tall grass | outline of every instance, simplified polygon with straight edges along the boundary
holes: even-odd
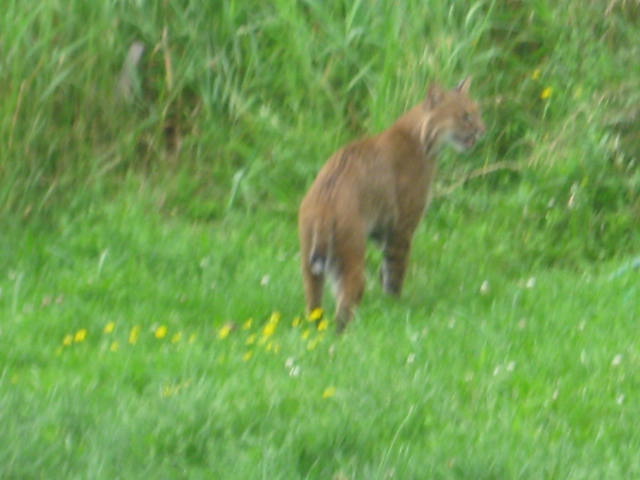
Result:
[[[91,195],[117,185],[124,176],[144,175],[167,192],[166,206],[203,218],[220,217],[227,206],[250,209],[264,204],[288,209],[325,157],[344,140],[386,127],[403,109],[420,100],[429,82],[438,81],[450,86],[469,73],[475,77],[474,94],[481,99],[490,130],[483,148],[461,166],[444,165],[443,180],[454,180],[468,169],[503,160],[519,164],[525,177],[565,190],[576,182],[597,205],[623,203],[638,211],[638,138],[632,127],[638,116],[638,46],[634,38],[640,21],[636,2],[517,2],[480,1],[473,4],[438,2],[233,2],[109,2],[90,8],[81,2],[46,2],[33,7],[17,1],[8,1],[2,15],[1,132],[6,141],[0,160],[4,181],[0,191],[2,210],[26,215],[54,211],[57,206],[68,204],[79,190]],[[146,48],[140,64],[129,72],[130,82],[136,85],[132,102],[123,101],[117,87],[128,50],[137,41]],[[546,101],[539,96],[546,87],[554,89]]]

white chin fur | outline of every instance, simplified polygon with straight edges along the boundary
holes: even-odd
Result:
[[[447,144],[451,146],[459,153],[464,152],[468,150],[468,146],[466,146],[457,139],[451,132],[447,132],[442,138],[441,144]]]
[[[445,143],[453,147],[458,153],[462,153],[468,150],[469,148],[468,146],[458,140],[455,136],[450,133],[446,135],[445,139]]]

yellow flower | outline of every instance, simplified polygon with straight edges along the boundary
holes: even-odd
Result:
[[[243,355],[242,360],[246,362],[250,360],[253,356],[253,351],[249,350]]]
[[[323,331],[327,330],[329,323],[327,319],[323,319],[318,323],[317,330],[319,331]]]
[[[265,348],[267,352],[271,352],[276,353],[276,354],[280,352],[280,347],[279,343],[269,341],[266,346]]]
[[[193,333],[191,334],[190,335],[188,341],[189,344],[193,344],[195,341],[197,337],[197,334]]]
[[[103,331],[104,331],[105,334],[109,334],[113,332],[115,329],[115,322],[111,321],[106,324]]]
[[[110,347],[110,351],[113,352],[117,352],[119,349],[119,342],[117,341],[113,341]]]
[[[316,339],[310,340],[307,344],[307,350],[310,351],[314,350],[319,344],[321,341],[322,340],[318,337],[314,338]]]
[[[335,396],[337,390],[336,387],[332,386],[331,386],[329,387],[328,387],[323,391],[322,398],[325,399],[331,398],[334,396]]]
[[[231,331],[231,324],[227,324],[225,325],[219,329],[218,334],[218,339],[224,339],[228,337]]]
[[[270,317],[268,322],[277,325],[279,322],[281,318],[281,316],[280,312],[276,312],[273,312]]]
[[[191,383],[191,379],[181,383],[173,384],[166,384],[162,387],[161,392],[161,397],[167,397],[176,395],[180,393],[184,389],[189,387]]]
[[[263,336],[267,338],[273,335],[274,334],[278,324],[270,321],[264,326],[263,331]]]
[[[158,339],[163,339],[167,334],[168,330],[166,326],[162,325],[158,327],[157,327],[155,331],[155,337]]]
[[[574,98],[578,99],[582,96],[583,90],[581,86],[579,86],[575,88],[574,93]]]
[[[316,308],[310,312],[308,319],[310,322],[314,322],[321,319],[324,313],[322,308]]]
[[[165,398],[168,397],[175,395],[178,392],[178,388],[172,385],[165,385],[164,387],[163,385],[161,392],[161,396]]]
[[[245,343],[247,344],[245,345],[251,345],[255,343],[256,339],[256,334],[252,334],[248,336]]]
[[[82,342],[86,339],[87,335],[87,330],[85,329],[81,329],[77,331],[74,336],[74,342],[78,343]]]
[[[292,325],[295,329],[297,327],[301,324],[301,320],[300,317],[295,317],[292,322]]]
[[[136,344],[138,340],[141,328],[140,326],[136,325],[132,327],[132,328],[129,335],[129,340],[128,340],[130,344]]]
[[[303,331],[302,335],[301,335],[304,340],[307,340],[309,337],[311,333],[311,330],[309,329],[307,329]]]
[[[66,346],[70,346],[73,342],[74,338],[73,335],[69,334],[66,334],[63,340],[63,345]]]
[[[539,79],[541,74],[541,70],[538,68],[532,72],[531,78],[534,80],[538,80]]]
[[[182,339],[182,332],[178,332],[174,334],[171,339],[171,343],[179,343]]]
[[[541,92],[540,97],[542,99],[547,99],[551,97],[553,91],[552,87],[547,87]]]
[[[253,323],[253,319],[251,317],[244,322],[242,329],[243,327],[243,330],[248,330],[252,327]]]

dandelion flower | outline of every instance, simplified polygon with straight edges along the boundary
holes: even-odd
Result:
[[[292,327],[296,328],[301,325],[301,321],[300,317],[295,317],[292,322]]]
[[[275,324],[277,325],[281,319],[281,313],[276,311],[277,312],[273,312],[270,317],[268,322],[271,323]]]
[[[118,351],[120,346],[118,341],[113,341],[111,345],[109,350],[112,352],[116,352]]]
[[[158,327],[157,327],[155,331],[155,337],[158,339],[163,339],[167,335],[168,329],[166,326],[162,325]]]
[[[531,77],[533,80],[537,80],[540,78],[541,74],[541,70],[538,68],[532,72]]]
[[[247,344],[245,345],[251,345],[255,343],[256,339],[256,334],[252,334],[248,336],[245,343]]]
[[[189,344],[193,344],[195,341],[197,337],[197,334],[193,333],[189,336],[188,342]]]
[[[270,341],[265,345],[265,350],[268,352],[276,353],[276,354],[280,352],[280,346],[278,342],[274,342]]]
[[[172,385],[165,385],[164,387],[163,385],[161,392],[161,396],[165,398],[175,395],[178,391],[178,388]]]
[[[178,332],[174,334],[171,339],[171,343],[175,344],[178,343],[182,340],[182,332]]]
[[[582,96],[583,90],[584,89],[580,86],[579,86],[575,88],[574,93],[574,98],[578,99]]]
[[[243,354],[242,360],[245,362],[249,361],[253,356],[253,351],[250,350]]]
[[[319,331],[323,331],[327,330],[329,323],[327,319],[323,319],[318,323],[317,330]]]
[[[552,87],[547,87],[541,92],[540,97],[540,98],[544,100],[550,98],[552,95],[553,90]]]
[[[270,321],[264,326],[263,331],[263,337],[268,338],[274,334],[278,324]]]
[[[111,321],[106,324],[103,331],[104,331],[105,334],[109,334],[113,332],[115,329],[115,322]]]
[[[316,308],[310,312],[308,319],[310,322],[314,322],[321,319],[324,313],[322,308]]]
[[[134,345],[137,343],[139,336],[141,328],[141,327],[137,325],[136,325],[132,327],[132,328],[129,335],[129,340],[128,338],[129,343]]]
[[[309,337],[311,333],[311,330],[309,329],[307,329],[303,331],[302,335],[301,335],[304,340],[307,340]]]
[[[74,336],[74,342],[78,343],[82,342],[86,339],[87,335],[87,330],[85,329],[81,329],[77,331]]]
[[[225,325],[219,329],[218,334],[218,339],[224,339],[228,337],[231,331],[231,324],[227,324]]]
[[[315,350],[320,342],[320,339],[318,338],[314,338],[316,339],[310,340],[307,344],[307,350],[310,351]]]
[[[322,396],[323,399],[327,399],[331,398],[335,396],[337,390],[336,387],[332,386],[331,386],[329,387],[328,387],[323,391]]]
[[[242,329],[243,327],[243,330],[250,330],[253,324],[253,320],[251,317],[244,322]]]
[[[65,346],[69,346],[73,343],[74,337],[74,336],[70,334],[66,334],[63,340],[63,345]]]

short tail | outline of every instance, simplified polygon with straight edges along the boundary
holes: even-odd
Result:
[[[309,264],[311,273],[317,276],[326,272],[328,268],[333,234],[332,229],[325,221],[319,221],[314,224],[311,234],[311,247],[309,251]]]

